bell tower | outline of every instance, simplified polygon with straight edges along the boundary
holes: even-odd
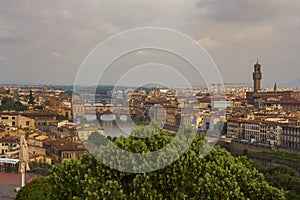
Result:
[[[261,66],[258,62],[258,59],[256,64],[254,64],[253,81],[254,79],[254,92],[258,92],[261,88],[261,78],[262,80]]]

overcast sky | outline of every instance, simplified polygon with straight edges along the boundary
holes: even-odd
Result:
[[[126,30],[139,27],[151,26],[169,28],[185,33],[201,43],[206,49],[219,68],[225,82],[252,82],[253,65],[257,58],[262,65],[263,77],[263,86],[272,86],[276,80],[279,86],[292,82],[296,85],[300,85],[300,72],[299,62],[300,58],[300,1],[294,0],[198,0],[154,0],[150,1],[140,0],[29,0],[2,0],[0,4],[0,83],[55,84],[73,84],[78,69],[86,56],[95,46],[108,37]]]

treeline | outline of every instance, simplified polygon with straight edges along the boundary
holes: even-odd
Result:
[[[132,135],[127,138],[122,137],[106,139],[95,134],[89,140],[98,140],[93,143],[102,145],[94,153],[98,159],[89,154],[83,155],[79,159],[54,166],[48,177],[41,179],[36,179],[20,190],[16,199],[109,199],[278,199],[276,200],[285,199],[284,191],[271,186],[267,182],[264,177],[254,166],[251,160],[246,157],[240,157],[234,158],[229,152],[219,147],[214,148],[210,150],[203,134],[195,134],[190,127],[183,130],[177,135],[159,130],[159,126],[152,124],[149,126],[139,127],[132,132]],[[178,159],[169,165],[147,173],[136,173],[121,171],[112,168],[102,163],[113,163],[121,167],[127,165],[137,169],[145,167],[154,167],[168,161],[174,157]],[[140,155],[145,155],[152,152],[158,152],[154,164],[147,159],[143,162],[137,162],[136,157],[131,154],[126,156],[117,151],[111,151],[116,146],[128,152],[138,153]],[[178,150],[183,148],[181,141],[190,141],[187,151],[181,155],[178,154]],[[169,145],[167,152],[162,153],[156,151]],[[201,153],[208,152],[206,156]],[[192,135],[193,140],[190,140]]]
[[[256,160],[255,162],[255,166],[257,167],[259,171],[263,173],[265,177],[267,182],[271,185],[278,188],[282,189],[286,192],[286,196],[288,200],[300,200],[300,181],[299,172],[287,166],[283,165],[276,165],[264,167],[260,162]]]

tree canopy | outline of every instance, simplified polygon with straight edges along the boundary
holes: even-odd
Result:
[[[41,199],[46,200],[50,200],[51,198],[50,194],[51,196],[52,187],[49,182],[48,179],[44,178],[39,178],[33,180],[20,190],[17,195],[16,199],[21,200],[37,200]]]
[[[287,198],[288,199],[296,200],[300,199],[300,178],[298,177],[297,176],[297,172],[290,168],[286,166],[282,166],[278,165],[280,166],[275,166],[267,168],[264,173],[267,181],[273,186],[280,188],[281,188],[288,191]]]
[[[173,163],[161,169],[146,173],[132,173],[119,171],[111,168],[105,165],[93,156],[89,154],[82,155],[79,159],[54,166],[47,179],[48,182],[51,186],[51,199],[285,199],[283,191],[269,185],[265,180],[264,176],[255,169],[251,160],[245,157],[234,158],[231,154],[224,149],[217,147],[213,148],[206,156],[201,156],[203,146],[207,145],[204,138],[204,134],[196,134],[194,139],[186,152],[182,155]],[[114,144],[127,151],[144,153],[155,151],[171,143],[175,139],[174,135],[165,131],[160,131],[153,135],[154,128],[148,126],[137,129],[133,135],[127,138],[121,137],[111,139]],[[116,159],[120,159],[117,154],[111,154],[108,156],[112,162],[120,162]],[[157,158],[157,162],[161,162],[168,157],[161,155]],[[149,135],[151,136],[147,138],[135,137],[140,133]],[[105,149],[104,153],[98,152],[96,157],[105,155]],[[16,199],[21,199],[20,194],[24,195],[21,191]],[[124,157],[123,159],[131,160],[131,157]],[[26,190],[28,186],[25,186],[22,190]],[[183,136],[178,139],[185,139]]]
[[[33,94],[31,89],[30,91],[29,99],[28,103],[32,105],[34,104],[34,99]]]
[[[93,131],[89,137],[88,136],[88,141],[97,146],[104,145],[106,145],[107,141],[106,137],[100,134],[99,132],[95,131],[94,132]]]
[[[3,98],[2,101],[2,105],[0,107],[0,111],[12,110],[17,111],[24,111],[28,109],[28,107],[24,105],[19,101],[15,101],[11,98]]]

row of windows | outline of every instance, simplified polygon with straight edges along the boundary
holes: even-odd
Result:
[[[300,136],[300,133],[298,132],[284,132],[281,134],[286,135],[299,136]]]
[[[47,126],[49,124],[46,122],[36,122],[35,125],[38,126]]]
[[[287,141],[300,142],[300,138],[298,137],[297,137],[284,136],[283,135],[282,140]]]
[[[296,143],[295,145],[295,143],[285,142],[282,144],[282,146],[290,148],[295,148],[300,149],[300,143]]]
[[[8,120],[10,118],[8,117],[1,117],[2,120]],[[16,118],[17,117],[12,117],[12,120],[15,120]]]
[[[72,158],[72,153],[63,153],[63,158]]]
[[[258,126],[245,126],[245,129],[256,130],[260,130],[260,127]]]

